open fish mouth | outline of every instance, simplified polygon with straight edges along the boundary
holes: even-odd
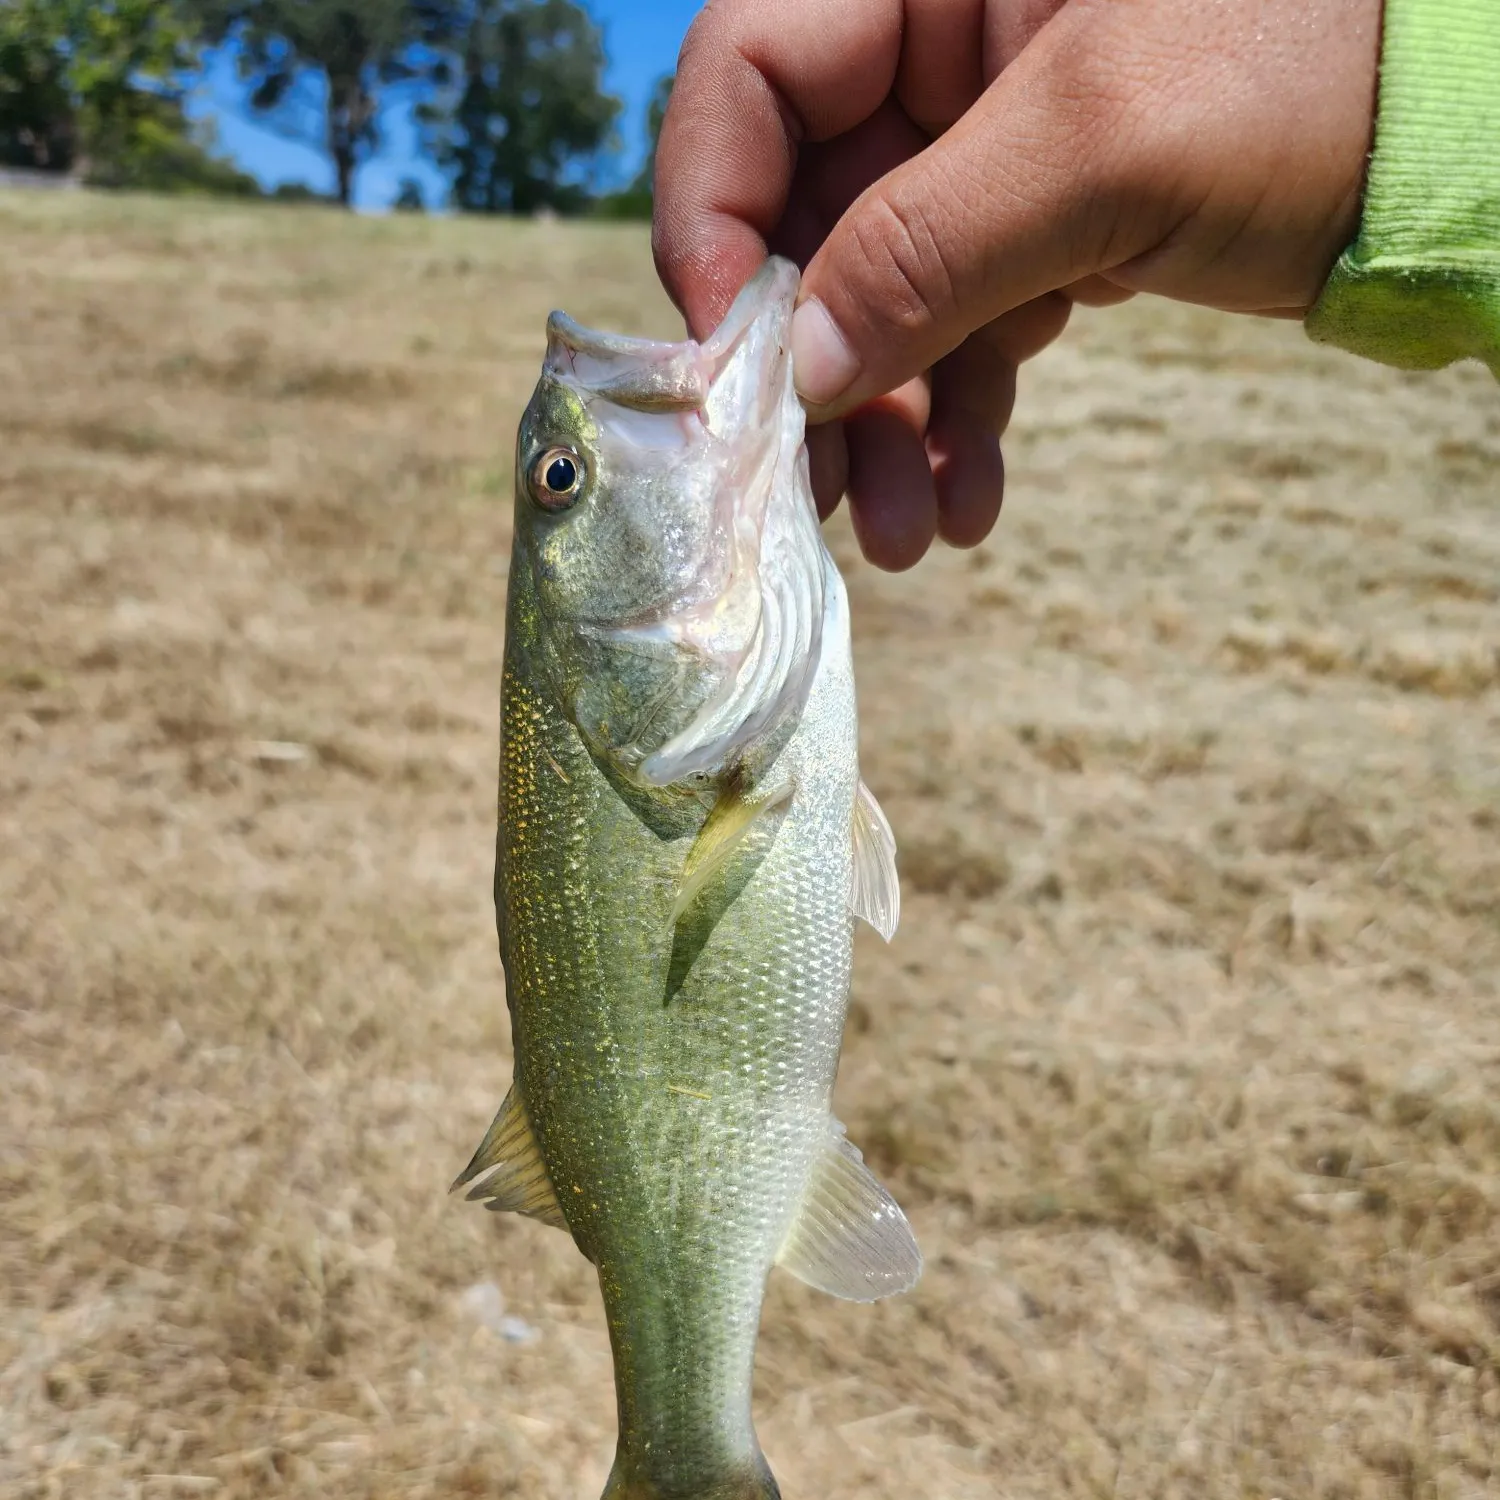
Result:
[[[665,342],[601,332],[583,327],[565,313],[553,312],[548,319],[545,371],[561,382],[574,386],[588,403],[599,399],[641,413],[697,415],[703,428],[724,439],[732,435],[735,425],[769,421],[790,379],[788,333],[800,273],[790,262],[773,256],[741,290],[718,328],[704,341]],[[747,340],[754,346],[745,358],[733,361]]]
[[[799,710],[817,665],[825,600],[826,555],[813,504],[803,441],[804,415],[792,384],[788,334],[800,274],[791,262],[772,257],[742,289],[720,325],[706,340],[669,343],[597,333],[556,312],[549,318],[546,372],[577,395],[601,430],[641,451],[694,448],[712,457],[717,478],[704,503],[712,508],[711,540],[688,587],[627,618],[578,618],[576,627],[595,642],[629,651],[677,656],[701,687],[686,724],[677,724],[668,704],[659,700],[613,753],[633,778],[649,787],[720,770]]]

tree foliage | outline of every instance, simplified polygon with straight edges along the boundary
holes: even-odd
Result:
[[[283,108],[303,81],[320,74],[326,87],[323,128],[324,143],[335,168],[338,201],[349,205],[356,169],[379,146],[379,110],[382,88],[396,82],[446,79],[449,64],[441,49],[452,36],[460,5],[442,0],[184,0],[210,41],[235,40],[240,71],[251,87],[249,106],[267,114]]]
[[[124,151],[104,168],[96,166],[88,179],[95,185],[155,192],[227,197],[258,197],[263,194],[258,180],[215,154],[216,134],[208,124],[193,125],[182,116],[179,105],[163,106],[159,114],[141,122]]]
[[[470,212],[531,214],[543,209],[568,214],[582,211],[590,202],[587,167],[610,140],[622,103],[603,89],[605,54],[599,29],[587,11],[574,0],[471,0],[463,6],[457,49],[462,62],[456,96],[423,111],[428,143],[440,165],[451,170],[454,206]]]
[[[0,7],[0,164],[64,171],[71,167],[77,150],[76,103],[68,87],[67,63],[59,28],[42,0],[9,0]]]
[[[182,86],[198,63],[200,45],[228,44],[247,89],[246,103],[284,130],[315,134],[334,163],[338,200],[348,205],[359,165],[380,147],[380,127],[397,85],[410,84],[424,146],[450,179],[454,206],[464,211],[519,214],[592,211],[614,217],[649,217],[655,146],[672,80],[661,79],[646,111],[650,154],[643,170],[624,192],[592,197],[594,164],[613,144],[621,103],[604,89],[605,52],[600,31],[582,0],[0,0],[0,164],[79,172],[89,181],[110,185],[243,193],[258,191],[253,179],[212,157],[212,138],[185,118]],[[298,127],[298,111],[316,110],[317,124]],[[407,189],[403,207],[421,196]]]
[[[178,76],[191,63],[190,36],[171,0],[0,0],[0,161],[47,170],[79,170],[94,180],[112,181],[132,156],[164,133],[185,133]]]
[[[595,216],[610,219],[651,219],[654,207],[654,182],[657,147],[675,77],[670,74],[659,78],[646,108],[647,156],[642,169],[627,188],[602,196],[595,205]]]
[[[648,144],[648,153],[642,169],[633,185],[648,192],[653,191],[657,150],[660,136],[675,80],[675,75],[667,74],[658,79],[646,108],[646,124]]]

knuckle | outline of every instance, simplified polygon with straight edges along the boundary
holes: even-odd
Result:
[[[924,334],[953,314],[957,301],[957,290],[941,249],[941,230],[922,207],[893,195],[876,197],[852,222],[852,248],[856,276],[870,285],[875,294],[870,305],[879,309],[881,322],[907,336]]]
[[[1053,219],[1052,229],[1069,262],[1081,272],[1109,265],[1138,252],[1170,209],[1172,179],[1179,164],[1198,151],[1199,119],[1188,119],[1173,92],[1192,86],[1178,77],[1187,42],[1164,50],[1151,34],[1137,6],[1104,0],[1083,0],[1044,50],[1037,100],[1022,105],[1031,129],[1021,137],[1018,154],[997,167],[998,178],[1021,194],[1025,185],[1042,182]]]

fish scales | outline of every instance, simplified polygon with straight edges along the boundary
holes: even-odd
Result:
[[[516,1058],[511,1095],[461,1182],[492,1172],[472,1193],[565,1227],[599,1272],[615,1368],[620,1439],[607,1497],[763,1497],[777,1494],[750,1417],[753,1362],[765,1281],[775,1261],[840,1295],[877,1296],[909,1285],[920,1262],[900,1211],[859,1164],[829,1112],[849,989],[859,860],[875,882],[895,883],[889,855],[863,827],[846,592],[817,531],[783,345],[796,273],[775,261],[737,302],[741,326],[723,350],[610,339],[567,325],[521,427],[516,540],[507,610],[496,898]],[[575,540],[588,523],[618,541],[620,531],[580,507],[627,509],[638,490],[633,544],[660,526],[664,573],[681,543],[687,560],[654,601],[669,623],[641,623],[640,599],[611,600],[618,578]],[[725,467],[739,453],[729,421],[701,435],[706,484],[684,473],[719,381],[769,404],[775,423],[749,428],[742,447],[758,444],[725,511]],[[658,426],[635,425],[630,447],[611,449],[605,405],[628,427],[632,361]],[[582,349],[605,365],[611,399],[574,403]],[[704,600],[709,643],[684,652],[676,638]],[[694,384],[662,427],[663,371]],[[748,564],[722,536],[735,529],[755,544]],[[587,471],[595,489],[572,498],[560,483]],[[680,519],[651,516],[687,491]],[[635,563],[648,595],[656,577],[649,559]],[[669,454],[665,487],[648,455]]]

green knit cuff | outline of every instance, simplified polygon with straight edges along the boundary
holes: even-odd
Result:
[[[1359,236],[1341,257],[1305,325],[1310,337],[1386,363],[1413,369],[1434,369],[1465,357],[1479,358],[1500,377],[1500,0],[1386,0],[1378,116]]]
[[[1500,269],[1490,272],[1449,267],[1419,267],[1403,261],[1363,266],[1353,251],[1343,254],[1304,326],[1313,339],[1383,363],[1407,369],[1436,369],[1465,358],[1479,358],[1500,378]]]

